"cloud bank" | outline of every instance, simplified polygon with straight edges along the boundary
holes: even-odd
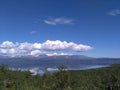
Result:
[[[120,15],[120,9],[115,9],[111,11],[107,14],[109,15],[112,16],[115,16]]]
[[[61,17],[59,18],[51,18],[44,20],[44,24],[45,23],[49,25],[53,25],[62,24],[72,24],[74,20],[72,19],[70,19]]]
[[[87,45],[79,44],[77,44],[73,42],[69,42],[57,40],[55,41],[48,40],[42,43],[27,43],[29,42],[20,43],[18,42],[14,43],[10,41],[5,41],[0,44],[0,55],[9,56],[26,56],[28,55],[37,56],[45,54],[48,55],[59,55],[55,52],[61,51],[63,53],[59,53],[60,56],[61,55],[66,55],[67,50],[68,51],[75,52],[87,51],[92,49],[92,47]]]

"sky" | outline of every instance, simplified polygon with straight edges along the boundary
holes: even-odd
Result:
[[[29,55],[38,56],[42,54],[53,55],[66,55],[70,54],[85,55],[95,57],[120,57],[120,0],[0,0],[0,55],[9,56]]]

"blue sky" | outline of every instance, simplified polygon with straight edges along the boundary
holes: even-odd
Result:
[[[22,43],[27,46],[26,47],[30,45],[31,44],[39,43],[39,49],[34,49],[33,53],[34,52],[38,54],[41,54],[42,52],[52,54],[60,53],[79,54],[90,56],[99,57],[120,57],[120,25],[120,1],[118,0],[0,0],[0,54],[3,55],[7,55],[8,51],[10,55],[16,54],[14,51],[14,53],[11,51],[17,50],[13,48],[19,48],[22,44]],[[54,44],[56,45],[51,48],[50,46],[52,45]],[[75,43],[71,45],[70,42],[71,42]],[[80,46],[81,44],[86,47],[84,47]],[[48,45],[47,40],[50,41]],[[19,45],[17,47],[16,41]],[[40,45],[42,45],[42,49],[41,50]],[[65,47],[62,47],[66,45],[69,45]],[[66,42],[68,43],[64,43],[64,41]],[[46,45],[45,43],[47,43],[47,47]],[[12,47],[9,45],[13,45]],[[32,51],[28,51],[31,52],[32,54]],[[55,47],[58,46],[60,47]]]

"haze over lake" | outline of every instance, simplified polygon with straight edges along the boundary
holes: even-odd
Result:
[[[63,66],[67,67],[68,70],[80,70],[95,69],[103,67],[107,67],[113,64],[120,64],[120,58],[94,58],[81,55],[62,55],[58,56],[54,55],[55,56],[47,56],[31,57],[30,56],[24,57],[11,57],[13,58],[8,57],[4,57],[0,58],[0,64],[4,64],[9,66],[8,67],[14,70],[19,70],[23,71],[28,70],[32,72],[35,72],[44,73],[45,69],[47,69],[49,71],[56,71],[59,66]]]

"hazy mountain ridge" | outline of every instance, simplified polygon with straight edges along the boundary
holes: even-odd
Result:
[[[43,55],[45,56],[34,57],[30,56],[20,57],[0,57],[0,64],[5,64],[11,67],[17,67],[15,68],[22,67],[43,67],[41,68],[50,67],[56,67],[62,65],[66,66],[70,68],[78,68],[90,66],[101,65],[107,65],[116,64],[120,64],[120,58],[94,58],[82,55],[59,55],[49,56]]]
[[[44,54],[45,55],[40,55],[36,57],[34,56],[29,55],[25,56],[18,56],[14,57],[6,56],[0,56],[0,59],[31,59],[29,60],[33,59],[35,60],[38,59],[38,60],[45,59],[90,59],[94,57],[90,57],[82,55],[56,55],[48,56]]]

